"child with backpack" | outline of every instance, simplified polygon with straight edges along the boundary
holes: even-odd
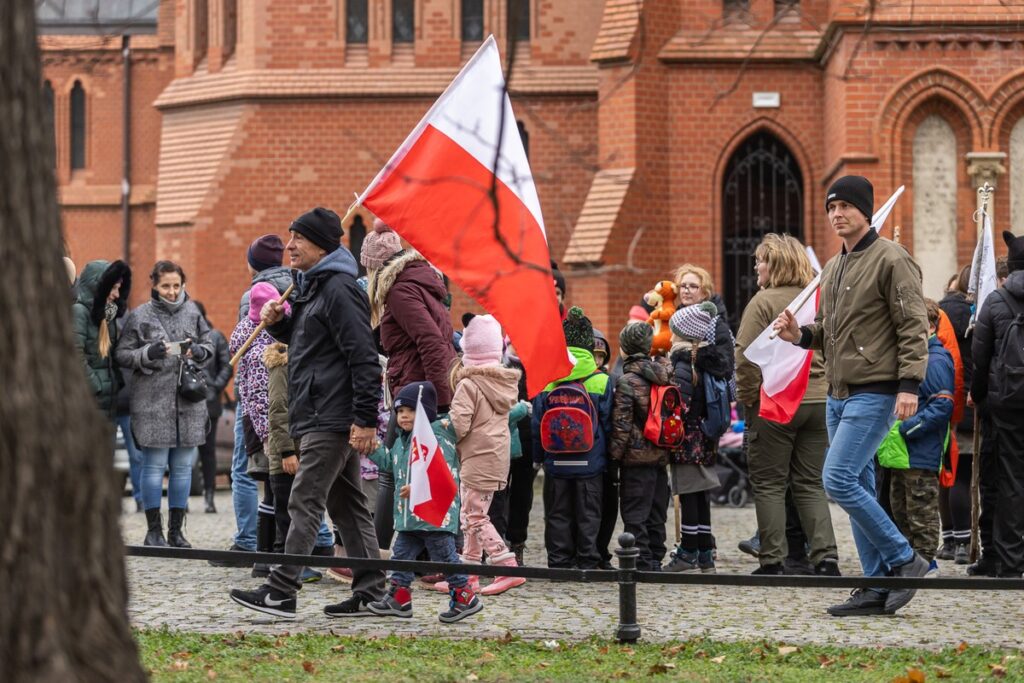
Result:
[[[936,302],[926,298],[925,303],[929,326],[928,359],[925,377],[918,390],[918,410],[912,417],[895,423],[877,451],[879,463],[889,474],[889,500],[894,521],[913,549],[932,564],[929,574],[937,573],[938,569],[935,559],[940,537],[939,520],[939,473],[944,454],[949,446],[954,406],[955,379],[953,359],[936,335],[941,311]]]
[[[681,539],[664,571],[685,573],[692,572],[715,573],[714,542],[712,537],[709,492],[721,484],[712,466],[720,437],[728,428],[730,411],[727,384],[733,372],[733,349],[727,344],[715,342],[718,323],[718,310],[714,303],[706,301],[679,309],[669,321],[673,342],[669,357],[673,368],[673,382],[678,388],[686,406],[683,446],[673,452],[671,471],[671,492],[680,498]]]
[[[500,324],[491,315],[477,315],[466,326],[461,342],[463,353],[461,364],[454,367],[451,374],[453,394],[449,415],[457,440],[457,448],[461,471],[462,527],[464,537],[463,558],[470,564],[479,564],[485,552],[487,564],[511,567],[517,566],[515,555],[509,549],[488,516],[494,493],[507,487],[511,451],[510,413],[518,402],[520,371],[502,366],[503,340]],[[493,595],[525,583],[525,578],[499,576],[481,592],[486,595]],[[479,586],[477,577],[471,577],[471,583]]]
[[[659,571],[666,552],[666,527],[669,492],[667,469],[670,448],[681,446],[683,434],[683,406],[680,392],[671,382],[671,369],[663,360],[650,358],[654,329],[645,322],[633,322],[623,328],[619,335],[620,353],[624,361],[622,375],[615,384],[612,430],[608,451],[609,459],[621,465],[619,487],[621,513],[625,531],[634,535],[639,553],[637,569]]]
[[[460,498],[457,492],[440,526],[435,526],[410,513],[409,501],[410,446],[418,402],[426,414],[442,455],[458,485],[460,474],[453,432],[447,420],[438,420],[436,392],[432,382],[412,382],[401,388],[393,402],[398,433],[391,447],[382,444],[370,457],[380,471],[393,475],[396,489],[393,506],[396,536],[392,549],[392,560],[416,560],[422,551],[426,550],[431,561],[458,564],[460,560],[456,550],[456,538],[460,508]],[[413,613],[411,587],[414,576],[413,571],[392,571],[388,593],[382,599],[368,604],[366,609],[375,615],[411,618]],[[449,609],[438,615],[442,623],[454,623],[480,611],[483,606],[465,573],[446,576],[450,598]]]
[[[571,307],[563,323],[563,331],[569,351],[577,362],[569,376],[551,384],[535,398],[532,420],[534,465],[544,467],[545,544],[550,568],[597,569],[602,561],[597,546],[602,506],[602,477],[606,463],[608,436],[611,430],[613,386],[606,374],[600,372],[593,357],[594,337],[591,322],[579,307]]]

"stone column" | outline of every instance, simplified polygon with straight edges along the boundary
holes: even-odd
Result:
[[[968,174],[972,180],[973,188],[978,189],[987,184],[992,188],[993,192],[997,189],[999,176],[1005,173],[1006,169],[1002,162],[1006,159],[1006,152],[971,152],[966,154],[968,165]],[[981,209],[981,197],[979,193],[977,208]],[[994,202],[994,197],[990,204],[990,213]]]

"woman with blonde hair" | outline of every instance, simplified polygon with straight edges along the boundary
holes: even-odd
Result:
[[[785,424],[763,418],[759,415],[762,378],[760,368],[746,359],[743,352],[807,285],[814,276],[809,259],[800,242],[788,235],[767,234],[755,251],[755,270],[760,291],[749,302],[742,315],[735,352],[737,395],[745,410],[749,473],[755,496],[755,505],[760,539],[759,568],[754,574],[784,574],[783,560],[786,555],[786,492],[790,490],[801,524],[810,544],[810,558],[817,575],[839,575],[837,548],[828,505],[822,483],[822,473],[828,442],[825,418],[827,388],[821,352],[814,352],[808,385],[803,401],[790,421]]]
[[[87,264],[80,276],[76,300],[72,307],[73,328],[75,345],[82,357],[86,374],[94,397],[100,410],[113,422],[116,416],[116,396],[122,384],[120,369],[114,358],[114,350],[118,337],[118,320],[126,313],[131,284],[131,270],[125,262],[118,260],[111,263],[105,260],[96,260]]]

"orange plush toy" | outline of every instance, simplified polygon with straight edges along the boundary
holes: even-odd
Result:
[[[651,352],[652,356],[665,354],[671,349],[672,341],[672,335],[669,325],[669,320],[676,311],[675,300],[678,293],[678,287],[671,281],[659,281],[653,289],[644,295],[645,302],[654,308],[647,321],[654,329],[654,335]]]

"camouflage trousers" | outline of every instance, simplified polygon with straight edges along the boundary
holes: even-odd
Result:
[[[937,473],[926,470],[908,469],[906,470],[890,470],[890,500],[893,517],[898,527],[914,550],[928,561],[933,560],[939,543],[940,533],[940,524],[938,506],[939,483]]]

